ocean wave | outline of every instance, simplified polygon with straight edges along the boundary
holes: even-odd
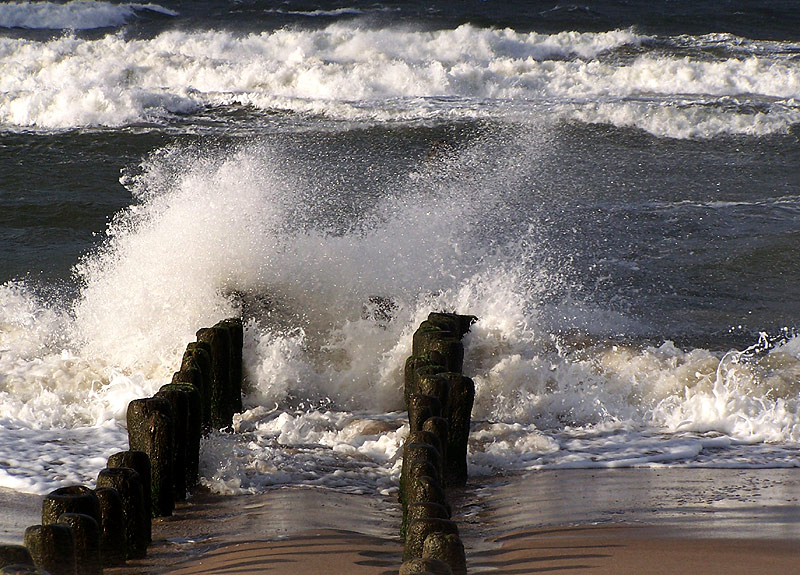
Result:
[[[84,30],[122,26],[139,12],[148,11],[170,16],[177,16],[178,13],[156,4],[139,4],[135,3],[117,4],[109,2],[90,0],[72,0],[66,3],[42,2],[7,2],[0,4],[0,28],[15,28],[61,30]]]
[[[681,139],[702,139],[728,135],[763,136],[788,133],[793,126],[800,124],[800,107],[792,101],[772,101],[766,104],[762,98],[754,98],[759,102],[758,106],[744,105],[731,109],[730,98],[725,95],[714,100],[704,95],[693,101],[682,95],[672,102],[641,101],[624,99],[615,101],[595,102],[582,105],[563,106],[560,116],[568,120],[574,120],[590,124],[603,124],[624,128],[636,128],[657,136]],[[747,97],[738,99],[745,101]]]
[[[327,10],[320,9],[312,10],[288,10],[279,8],[267,10],[267,12],[306,17],[327,17],[350,16],[359,16],[373,12],[384,12],[391,11],[394,9],[378,6],[377,7],[367,8],[345,7]]]
[[[470,455],[474,470],[667,464],[708,464],[721,460],[715,449],[757,444],[751,459],[725,460],[740,465],[794,465],[797,457],[778,448],[800,443],[800,337],[790,335],[750,350],[683,349],[668,341],[658,345],[622,344],[612,334],[637,338],[637,322],[619,312],[571,299],[570,253],[561,253],[544,225],[517,225],[505,209],[529,182],[521,169],[541,166],[552,149],[546,129],[503,133],[502,145],[489,138],[417,166],[402,177],[378,181],[382,194],[362,190],[356,222],[342,205],[341,186],[323,184],[331,160],[318,161],[328,150],[287,151],[285,143],[251,142],[235,149],[207,150],[178,146],[159,150],[121,178],[135,202],[111,221],[103,246],[86,256],[73,270],[81,292],[75,301],[49,301],[22,283],[0,285],[0,446],[0,461],[18,462],[10,446],[23,445],[26,464],[0,465],[0,485],[42,492],[63,481],[90,481],[102,461],[87,461],[85,442],[90,435],[98,456],[121,448],[126,403],[151,394],[169,379],[197,328],[242,311],[245,318],[246,411],[236,418],[236,434],[210,437],[204,449],[204,483],[221,492],[252,492],[288,482],[357,489],[393,490],[398,472],[396,455],[406,431],[401,420],[403,370],[413,331],[431,310],[455,310],[480,317],[466,337],[465,372],[475,379],[476,393]],[[370,296],[390,297],[395,306],[391,320],[379,322],[363,310]],[[58,457],[61,475],[41,483],[42,467]],[[536,221],[536,206],[526,208],[526,220]],[[49,429],[59,429],[60,444],[53,443]],[[443,212],[457,225],[442,225]]]
[[[800,195],[785,195],[749,201],[745,200],[730,201],[714,200],[705,201],[683,200],[670,202],[662,201],[652,201],[652,207],[659,210],[672,211],[691,209],[697,208],[705,210],[731,210],[756,208],[770,210],[779,210],[794,214],[800,214]]]
[[[723,133],[757,135],[785,132],[800,119],[800,63],[755,56],[709,61],[645,53],[633,58],[615,58],[615,51],[642,44],[645,39],[628,30],[599,33],[520,34],[511,30],[481,29],[466,25],[453,30],[422,32],[363,28],[336,23],[321,30],[281,30],[241,36],[219,31],[197,32],[169,31],[150,39],[125,39],[120,33],[92,40],[64,36],[44,42],[0,39],[0,124],[6,129],[58,130],[79,127],[115,127],[139,123],[167,124],[179,116],[210,111],[219,106],[240,106],[267,113],[280,110],[354,121],[403,121],[468,118],[526,118],[548,113],[554,118],[638,128],[668,138],[711,137]]]
[[[767,56],[775,58],[796,58],[800,53],[800,43],[795,42],[779,41],[756,40],[737,36],[727,33],[712,33],[699,36],[683,35],[668,39],[668,44],[680,48],[694,48],[704,51],[721,51],[728,54],[739,56]]]

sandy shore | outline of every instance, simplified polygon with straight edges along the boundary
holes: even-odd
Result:
[[[488,572],[498,575],[514,575],[561,572],[578,575],[674,575],[693,573],[708,575],[780,575],[799,572],[800,548],[797,540],[702,538],[677,537],[658,527],[646,526],[635,527],[606,526],[602,527],[571,527],[543,529],[515,532],[495,540],[499,548],[475,553],[468,560],[471,573]]]
[[[125,567],[105,570],[107,575],[171,575],[246,573],[275,573],[305,575],[315,573],[374,575],[398,571],[402,549],[397,533],[400,522],[399,508],[394,498],[377,495],[344,494],[325,489],[297,487],[280,489],[257,495],[232,497],[198,493],[187,503],[179,505],[172,517],[154,520],[152,544],[145,559],[129,562]]]
[[[17,492],[0,487],[0,543],[21,544],[23,540],[25,530],[28,526],[41,523],[42,503],[42,496]]]
[[[503,575],[562,572],[579,575],[668,575],[695,572],[707,575],[773,575],[798,572],[800,561],[800,469],[739,470],[733,469],[621,469],[613,470],[579,470],[542,472],[476,489],[472,495],[478,503],[464,518],[464,536],[473,546],[467,562],[472,573],[487,572]]]
[[[800,539],[800,469],[625,468],[617,469],[543,471],[478,486],[466,498],[472,497],[477,505],[469,520],[477,524],[477,535],[500,537],[511,531],[553,526],[650,525],[670,536],[700,538],[780,539]]]
[[[528,476],[472,482],[468,488],[454,495],[452,504],[467,548],[469,573],[491,572],[500,575],[551,573],[636,575],[699,572],[705,575],[778,574],[797,572],[800,561],[800,469],[768,470],[698,469],[622,469],[537,472]],[[391,496],[344,494],[322,489],[297,487],[281,489],[259,495],[228,497],[197,493],[190,502],[180,505],[173,517],[154,521],[154,541],[147,558],[105,572],[110,575],[187,575],[247,573],[396,575],[402,552],[399,536],[399,507]]]

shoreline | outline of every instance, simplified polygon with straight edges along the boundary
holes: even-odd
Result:
[[[474,546],[467,559],[472,573],[489,572],[498,575],[565,571],[579,575],[670,575],[688,571],[688,566],[707,575],[769,575],[794,571],[800,558],[800,469],[623,468],[613,469],[539,471],[520,477],[502,479],[473,490],[478,503],[468,522],[471,533],[465,538]]]
[[[571,573],[613,574],[676,573],[676,565],[703,564],[703,572],[722,575],[791,572],[800,560],[800,469],[625,468],[598,470],[548,470],[522,476],[472,479],[467,488],[453,492],[452,505],[466,547],[468,572],[507,575],[567,570]],[[393,496],[357,495],[310,487],[286,487],[258,495],[234,496],[199,494],[176,510],[175,516],[154,522],[154,541],[149,557],[107,574],[130,575],[241,573],[244,564],[255,572],[294,574],[331,571],[375,575],[396,574],[402,561],[402,543],[399,537],[400,507]]]
[[[42,503],[43,495],[18,492],[7,488],[0,487],[0,543],[11,544],[22,544],[26,527],[41,523]]]
[[[479,504],[474,519],[484,526],[488,537],[501,536],[511,531],[558,526],[646,525],[659,528],[666,536],[686,538],[800,539],[800,468],[773,468],[761,469],[655,467],[651,468],[580,469],[536,471],[520,477],[499,478],[474,489],[474,496]]]
[[[513,575],[564,570],[578,574],[671,574],[690,564],[702,565],[703,573],[726,575],[792,572],[800,558],[800,469],[623,468],[537,471],[523,476],[471,479],[467,487],[453,492],[452,505],[466,547],[468,572]],[[153,520],[153,542],[146,558],[104,571],[108,575],[195,575],[255,572],[295,574],[314,572],[345,572],[366,575],[396,574],[402,561],[402,543],[399,536],[400,508],[394,496],[343,493],[325,488],[296,486],[280,488],[256,495],[217,495],[200,491],[176,508],[174,516]],[[5,509],[15,509],[18,520],[38,518],[42,497],[0,490]]]
[[[255,495],[219,495],[201,492],[194,494],[187,502],[178,504],[172,516],[153,520],[153,540],[145,559],[129,561],[125,566],[103,571],[108,575],[153,575],[163,573],[225,573],[227,568],[244,563],[256,573],[277,566],[281,573],[337,572],[343,563],[351,565],[349,572],[378,575],[399,566],[403,548],[399,538],[400,510],[395,498],[373,494],[350,494],[317,487],[296,486],[279,488]]]

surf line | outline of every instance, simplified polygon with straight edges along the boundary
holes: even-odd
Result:
[[[463,338],[477,318],[470,315],[432,312],[413,335],[412,354],[405,363],[404,380],[404,397],[409,419],[409,434],[404,445],[399,494],[402,511],[401,537],[404,541],[403,561],[398,575],[426,572],[442,575],[466,575],[465,551],[448,499],[448,491],[465,486],[467,479],[467,444],[475,392],[474,381],[462,374],[464,353]]]
[[[201,437],[213,429],[231,428],[233,414],[242,411],[242,368],[243,324],[241,318],[230,318],[196,332],[196,341],[188,344],[178,371],[174,373],[171,383],[162,386],[154,396],[130,401],[127,410],[129,450],[116,453],[107,459],[107,467],[99,471],[95,490],[83,485],[62,487],[46,495],[42,504],[42,524],[27,527],[23,545],[0,545],[0,573],[13,573],[63,575],[102,575],[103,568],[121,565],[129,559],[144,558],[151,540],[152,519],[172,515],[176,502],[185,500],[188,491],[197,485],[199,477],[199,458]]]

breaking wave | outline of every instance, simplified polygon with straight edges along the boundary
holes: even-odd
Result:
[[[213,434],[204,446],[204,482],[221,493],[256,491],[286,482],[393,491],[399,471],[397,454],[408,429],[402,418],[402,372],[414,329],[431,310],[454,310],[480,317],[466,338],[466,372],[474,377],[477,389],[470,457],[474,473],[543,467],[678,464],[799,465],[796,454],[784,447],[800,442],[800,338],[792,334],[750,350],[682,349],[668,341],[656,345],[621,342],[608,334],[636,335],[636,320],[570,297],[570,253],[560,253],[534,203],[517,221],[505,207],[527,180],[513,167],[536,166],[547,148],[547,125],[503,142],[481,141],[377,182],[382,190],[347,191],[319,183],[325,169],[310,151],[305,158],[262,140],[230,150],[205,150],[178,146],[161,149],[122,177],[135,202],[111,221],[104,244],[74,268],[81,295],[68,301],[37,296],[32,287],[20,282],[0,285],[0,428],[12,441],[2,441],[0,460],[15,462],[0,474],[0,485],[42,493],[63,481],[90,480],[97,471],[86,444],[101,455],[124,446],[123,412],[129,400],[151,394],[170,378],[196,329],[240,311],[245,316],[246,411],[236,416],[236,434]],[[41,470],[55,460],[62,462],[63,472],[43,482]],[[373,302],[385,302],[387,313],[375,314]],[[43,432],[57,428],[59,441]],[[347,202],[359,205],[354,217]],[[723,446],[730,456],[714,455]],[[736,445],[751,446],[744,455]]]
[[[87,30],[122,26],[142,12],[151,12],[171,16],[178,16],[176,12],[155,4],[139,4],[133,3],[117,4],[108,2],[89,0],[74,0],[65,3],[43,2],[5,2],[0,5],[0,28],[13,28],[59,30]]]
[[[452,30],[422,31],[360,27],[357,23],[336,23],[317,30],[287,29],[241,35],[223,31],[168,31],[150,39],[128,39],[118,32],[98,39],[63,37],[42,41],[0,38],[0,126],[9,129],[57,130],[135,125],[167,125],[233,107],[260,116],[263,122],[274,120],[275,111],[349,122],[422,121],[486,118],[527,121],[537,117],[638,128],[662,137],[703,138],[726,134],[761,135],[786,132],[800,121],[800,61],[775,43],[771,52],[763,41],[744,54],[738,38],[718,39],[732,48],[725,58],[691,57],[659,48],[664,42],[626,30],[597,33],[560,32],[552,35],[462,26]],[[134,5],[122,5],[114,10],[135,10]]]

